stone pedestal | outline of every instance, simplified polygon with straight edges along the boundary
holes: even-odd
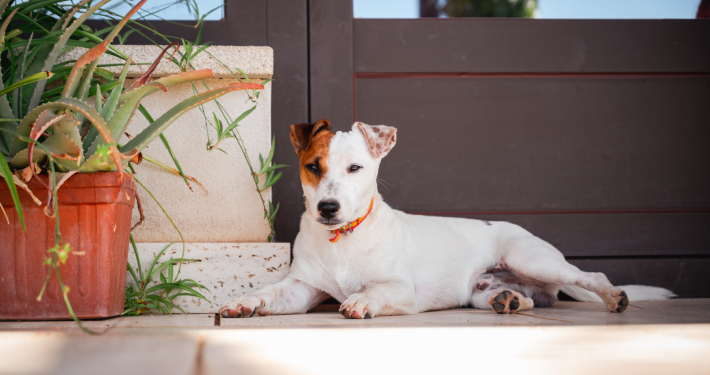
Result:
[[[188,243],[185,248],[184,258],[197,260],[183,263],[178,279],[193,279],[207,288],[196,290],[205,296],[209,302],[193,297],[177,297],[175,303],[189,313],[215,313],[226,302],[279,281],[288,275],[290,262],[290,245],[286,243]],[[138,243],[142,272],[147,270],[153,260],[165,247],[169,246],[159,259],[156,267],[168,260],[182,257],[183,248],[181,243],[170,244],[160,243]],[[137,271],[137,263],[132,248],[128,258],[130,263]],[[135,283],[132,276],[127,274],[127,283]],[[161,282],[158,276],[153,279],[157,284]],[[174,273],[178,272],[178,266],[174,265]]]
[[[216,141],[216,130],[207,124],[206,117],[214,124],[214,113],[228,126],[221,113],[226,112],[233,120],[256,104],[256,109],[241,122],[238,129],[254,169],[259,169],[259,154],[268,155],[271,144],[271,85],[267,83],[257,99],[250,99],[251,89],[232,92],[217,99],[222,107],[213,101],[204,105],[204,113],[198,108],[186,113],[163,133],[186,174],[195,178],[201,185],[191,182],[193,192],[188,188],[182,178],[146,161],[135,167],[137,179],[150,191],[180,230],[187,244],[186,257],[202,261],[183,265],[180,278],[190,278],[208,287],[212,293],[206,295],[212,304],[192,298],[177,299],[177,304],[192,313],[215,313],[223,302],[277,281],[289,273],[290,245],[266,243],[270,230],[264,215],[262,202],[241,149],[235,139],[224,139],[218,149],[207,151],[208,140]],[[214,79],[171,87],[167,92],[158,92],[141,101],[153,118],[157,118],[175,105],[194,94],[194,88],[200,92],[213,88],[240,81],[246,82],[236,68],[240,69],[255,83],[271,78],[273,71],[273,50],[269,47],[212,46],[192,60],[193,69],[213,69]],[[182,250],[181,237],[150,194],[139,185],[138,190],[147,220],[132,232],[140,250],[143,267],[147,267],[157,253],[169,243],[176,242],[159,261],[180,257]],[[139,77],[160,53],[162,46],[115,46],[139,65],[131,65],[129,77]],[[162,142],[156,139],[142,154],[174,168],[174,163]],[[141,113],[136,112],[127,130],[128,135],[136,135],[149,124]],[[158,78],[181,72],[176,65],[164,60],[151,76]],[[118,75],[124,63],[119,59],[105,54],[99,64],[117,64],[103,68]],[[74,60],[86,50],[77,48],[60,57],[59,62]],[[262,195],[268,206],[271,195],[270,189]],[[128,260],[136,266],[132,249]],[[138,222],[138,210],[133,213],[133,223]],[[125,136],[117,142],[126,143]]]

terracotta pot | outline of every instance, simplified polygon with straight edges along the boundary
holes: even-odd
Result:
[[[71,244],[74,252],[60,269],[64,284],[70,288],[68,296],[75,314],[81,318],[100,318],[120,315],[123,310],[131,215],[135,200],[135,183],[132,177],[126,174],[120,180],[117,172],[105,173],[77,174],[69,178],[58,191],[60,226],[64,242]],[[18,188],[27,230],[23,232],[8,189],[4,181],[0,181],[0,203],[5,207],[10,224],[0,212],[0,320],[29,320],[70,319],[56,275],[52,276],[41,302],[37,298],[50,267],[42,264],[49,254],[45,251],[54,246],[55,219],[48,218],[43,211],[47,202],[47,190],[40,182],[34,179],[27,185],[44,205],[38,206],[25,191]],[[39,176],[46,182],[48,176]]]

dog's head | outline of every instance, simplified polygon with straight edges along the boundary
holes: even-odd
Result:
[[[353,126],[351,131],[332,133],[328,120],[321,120],[313,124],[297,124],[291,126],[291,140],[300,160],[300,175],[305,196],[307,213],[328,229],[335,229],[357,219],[365,214],[371,200],[377,192],[377,184],[376,180],[381,159],[393,148],[396,142],[396,128],[382,125],[372,126],[357,122]]]

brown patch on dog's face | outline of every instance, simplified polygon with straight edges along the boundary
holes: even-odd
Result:
[[[328,156],[330,141],[334,134],[328,131],[318,133],[314,138],[311,145],[308,150],[299,152],[300,166],[300,175],[303,184],[312,186],[314,189],[327,174],[328,168],[326,161]]]
[[[300,160],[300,175],[302,184],[312,186],[314,189],[325,176],[328,170],[326,162],[328,155],[330,143],[334,134],[330,130],[330,123],[326,120],[321,120],[314,124],[297,124],[291,126],[291,140]]]

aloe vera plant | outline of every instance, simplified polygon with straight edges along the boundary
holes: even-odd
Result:
[[[0,129],[3,134],[0,138],[0,170],[8,185],[13,185],[18,177],[8,175],[11,170],[27,179],[48,166],[49,158],[54,162],[58,172],[69,173],[88,173],[106,171],[122,172],[124,167],[179,117],[187,111],[235,90],[262,89],[263,85],[248,83],[233,83],[199,93],[181,102],[156,119],[145,129],[122,146],[118,143],[142,99],[158,91],[168,91],[171,86],[212,77],[210,69],[184,72],[150,82],[150,75],[162,58],[162,53],[147,71],[124,91],[123,87],[132,59],[127,58],[116,85],[107,93],[98,82],[93,85],[100,57],[109,50],[110,44],[129,19],[147,0],[140,1],[109,33],[102,41],[97,43],[79,58],[68,71],[63,71],[65,82],[57,99],[41,103],[47,78],[52,77],[57,57],[64,50],[73,34],[79,30],[85,20],[111,0],[103,0],[88,8],[74,22],[68,22],[80,8],[75,7],[61,16],[52,31],[61,35],[50,50],[45,44],[33,50],[31,35],[16,60],[8,87],[0,87]],[[28,10],[16,6],[11,10],[7,6],[10,0],[0,0],[0,15],[10,11],[0,29],[0,38],[3,42],[3,50],[14,48],[5,42],[7,25],[13,17]],[[43,71],[23,77],[39,65]],[[17,91],[33,83],[33,89],[26,92]],[[28,58],[32,59],[27,72],[22,71]],[[16,203],[16,208],[21,216],[21,207]],[[38,59],[43,59],[43,64],[35,64]]]
[[[84,0],[68,8],[66,0],[27,0],[22,3],[0,0],[0,50],[2,57],[0,88],[0,174],[7,184],[23,230],[25,225],[17,190],[26,188],[26,182],[38,173],[47,172],[49,197],[45,214],[54,217],[54,246],[49,249],[44,264],[50,267],[38,299],[42,297],[52,275],[56,274],[68,312],[81,328],[88,332],[75,315],[69,301],[69,289],[62,281],[59,265],[65,263],[74,249],[62,239],[57,200],[52,198],[60,187],[72,174],[111,171],[123,172],[131,160],[139,160],[140,152],[158,136],[170,153],[178,170],[161,165],[186,179],[201,185],[197,180],[184,174],[162,132],[184,113],[231,91],[247,89],[254,90],[249,95],[253,103],[266,81],[253,85],[241,70],[246,82],[210,89],[204,80],[213,76],[209,70],[195,70],[188,66],[191,57],[206,51],[207,45],[197,46],[183,40],[185,51],[177,64],[186,72],[151,82],[150,75],[171,47],[165,48],[145,74],[123,89],[131,59],[110,44],[116,37],[120,42],[131,32],[143,33],[131,26],[142,27],[129,19],[146,1],[142,1],[122,18],[102,7],[111,0]],[[185,260],[184,255],[145,272],[130,273],[136,280],[135,289],[127,288],[124,316],[139,314],[147,309],[170,313],[171,309],[181,309],[171,302],[182,294],[205,299],[197,290],[205,287],[189,279],[179,279],[181,265]],[[226,127],[219,129],[217,143],[228,138],[236,139],[249,166],[271,230],[268,240],[273,240],[274,217],[280,207],[264,200],[263,192],[279,180],[281,174],[274,171],[282,165],[272,165],[273,147],[266,158],[260,157],[260,168],[253,169],[238,131],[239,122],[252,112],[254,107],[234,120],[225,114]],[[182,83],[201,81],[207,91],[199,93],[193,83],[194,96],[182,102],[155,120],[140,103],[144,97]],[[131,140],[121,139],[137,108],[150,122],[150,126]],[[83,23],[91,16],[104,13],[119,21],[103,30],[92,30]],[[98,63],[104,53],[126,60],[118,78]],[[59,55],[72,47],[83,47],[89,50],[74,62],[57,63]],[[132,29],[122,36],[119,31],[124,27]],[[155,201],[172,223],[168,213]],[[166,36],[155,34],[170,43]],[[153,195],[136,179],[154,200]],[[179,266],[173,274],[173,265]]]
[[[0,52],[2,59],[0,71],[0,175],[8,186],[22,228],[26,228],[18,195],[18,187],[28,190],[25,182],[45,170],[49,175],[49,199],[45,213],[55,220],[54,247],[50,248],[45,263],[51,267],[38,297],[40,300],[52,274],[56,274],[69,313],[79,326],[87,332],[74,313],[68,298],[69,288],[64,285],[59,269],[73,249],[62,240],[57,200],[52,198],[65,180],[75,173],[117,171],[120,175],[132,160],[139,160],[140,152],[158,136],[169,149],[162,132],[185,112],[235,90],[262,89],[262,84],[236,83],[196,93],[154,120],[140,103],[142,99],[158,91],[166,91],[176,85],[212,77],[211,70],[193,70],[152,81],[150,76],[170,46],[161,53],[146,73],[124,89],[131,60],[110,44],[146,0],[142,0],[116,24],[101,30],[92,30],[83,23],[94,13],[107,12],[101,8],[111,0],[95,1],[84,0],[67,9],[64,0],[33,0],[11,4],[11,0],[0,0]],[[167,270],[170,283],[146,288],[144,284],[137,295],[131,294],[131,299],[153,299],[156,305],[143,304],[148,308],[164,311],[173,307],[169,302],[178,295],[173,290],[192,290],[203,287],[188,280],[178,280],[172,273],[172,264],[182,264],[182,256],[159,271],[162,280],[162,272]],[[149,127],[121,146],[123,134],[137,108],[151,121]],[[125,63],[118,79],[99,65],[99,58],[106,53],[124,59]],[[75,61],[57,63],[58,55],[72,47],[84,47],[89,50]],[[146,274],[140,278],[148,283],[152,275]]]

